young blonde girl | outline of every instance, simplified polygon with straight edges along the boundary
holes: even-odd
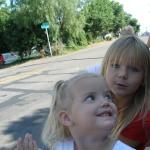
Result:
[[[150,106],[150,53],[147,45],[141,40],[135,36],[128,36],[126,35],[116,40],[109,48],[105,56],[103,61],[102,68],[96,64],[96,67],[90,68],[89,67],[88,72],[93,72],[97,74],[101,74],[102,73],[105,77],[109,88],[114,95],[119,111],[119,120],[113,134],[118,134],[121,140],[126,143],[138,150],[144,150],[146,145],[150,138],[150,112],[149,114]]]
[[[55,93],[53,99],[53,101],[48,118],[43,131],[43,139],[44,143],[48,146],[50,150],[60,149],[62,143],[64,147],[68,147],[71,145],[70,140],[74,141],[75,149],[79,149],[78,150],[82,149],[86,150],[90,149],[90,145],[87,144],[91,142],[90,139],[94,135],[95,143],[101,143],[102,137],[105,138],[104,143],[106,142],[107,146],[104,144],[100,145],[105,149],[112,149],[114,142],[113,140],[110,140],[109,135],[115,123],[116,119],[116,106],[112,103],[112,99],[111,94],[107,86],[103,77],[92,74],[82,74],[69,79],[71,80],[57,82],[55,86]],[[95,125],[94,121],[91,116],[91,112],[96,114],[96,112],[100,114],[100,109],[103,110],[103,113],[111,110],[111,116],[106,116],[107,120],[98,120],[104,123],[99,123]],[[103,94],[104,99],[99,97],[101,96],[98,96]],[[95,133],[94,132],[98,133],[98,137]],[[94,143],[91,147],[94,148]],[[88,124],[92,119],[93,121]],[[100,101],[98,107],[98,101]],[[58,142],[61,142],[58,146]],[[67,145],[65,144],[67,140]],[[98,111],[99,108],[99,113]],[[99,150],[99,145],[98,148]]]
[[[120,141],[117,141],[111,137],[112,128],[116,125],[117,110],[115,104],[113,103],[113,99],[110,91],[107,86],[106,82],[103,76],[96,75],[92,74],[81,74],[70,79],[66,81],[60,81],[56,83],[54,91],[54,95],[50,109],[49,115],[43,131],[43,140],[45,144],[48,148],[46,149],[53,150],[101,150],[99,149],[106,150],[121,150],[119,149],[128,150],[134,150],[134,149],[125,144]],[[35,150],[35,142],[31,138],[28,140],[26,139],[27,143],[23,143],[21,147],[17,147],[17,150],[21,150],[22,147],[24,147],[24,150]],[[33,148],[28,145],[32,145],[33,142]]]

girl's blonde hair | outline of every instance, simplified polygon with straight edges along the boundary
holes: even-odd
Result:
[[[123,36],[135,35],[134,34],[134,29],[131,25],[127,25],[129,26],[125,26],[124,29],[123,27],[120,33],[121,38]]]
[[[136,36],[131,35],[129,36],[125,36],[120,38],[113,43],[109,48],[105,55],[103,62],[102,74],[105,76],[106,75],[106,71],[108,66],[114,63],[125,63],[129,65],[140,67],[143,69],[144,73],[144,80],[140,87],[137,91],[134,98],[133,99],[122,113],[120,113],[117,126],[114,131],[114,134],[119,134],[123,128],[127,126],[135,117],[138,114],[146,115],[147,113],[150,109],[150,53],[148,48],[146,44]]]
[[[149,35],[147,43],[148,48],[150,48],[150,35]]]
[[[52,100],[51,106],[50,107],[50,111],[47,119],[43,130],[42,137],[43,143],[49,147],[50,149],[51,150],[55,150],[56,145],[58,141],[60,141],[71,138],[72,137],[70,132],[68,128],[63,125],[59,120],[59,115],[58,117],[59,112],[64,110],[66,111],[70,111],[72,103],[73,103],[73,97],[72,93],[71,88],[74,84],[75,83],[81,79],[89,77],[99,78],[99,76],[94,74],[88,73],[82,73],[68,80],[64,81],[62,80],[57,82],[54,87],[54,94]]]

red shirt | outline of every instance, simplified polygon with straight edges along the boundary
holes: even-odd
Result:
[[[144,150],[146,146],[146,145],[150,139],[150,112],[146,115],[147,116],[143,118],[140,116],[138,114],[136,118],[135,116],[135,118],[121,133],[121,135],[129,139],[130,140],[136,141],[141,143],[140,144],[138,147],[135,148],[138,150]]]

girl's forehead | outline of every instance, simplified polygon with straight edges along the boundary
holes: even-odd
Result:
[[[80,79],[71,86],[70,90],[70,94],[73,100],[76,99],[80,100],[79,101],[83,99],[89,95],[92,94],[103,94],[107,91],[109,91],[109,89],[106,82],[104,78],[94,77],[87,77],[89,78]]]
[[[86,90],[89,89],[87,90],[97,89],[101,87],[105,88],[104,89],[108,88],[107,85],[107,84],[104,77],[86,77],[88,78],[84,78],[80,79],[73,84],[72,87],[72,88],[76,88],[77,90],[81,90],[82,89]]]
[[[116,52],[116,56],[114,53],[114,55],[110,55],[109,62],[110,63],[116,63],[123,64],[131,66],[144,67],[144,63],[146,62],[143,61],[143,57],[142,59],[141,56],[132,52],[128,51],[125,51],[127,52],[117,54]]]

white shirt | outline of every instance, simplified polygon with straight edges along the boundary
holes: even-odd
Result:
[[[73,140],[65,140],[61,142],[57,142],[59,143],[56,145],[56,150],[74,150],[74,144]]]
[[[74,145],[73,140],[65,140],[62,142],[58,142],[57,147],[56,145],[56,150],[74,150]],[[115,144],[113,150],[137,150],[133,148],[118,140]]]
[[[89,73],[93,73],[97,75],[100,75],[102,69],[102,65],[100,64],[95,64],[95,65],[87,67],[86,71]]]
[[[114,146],[113,150],[137,150],[133,148],[122,142],[118,140]]]

